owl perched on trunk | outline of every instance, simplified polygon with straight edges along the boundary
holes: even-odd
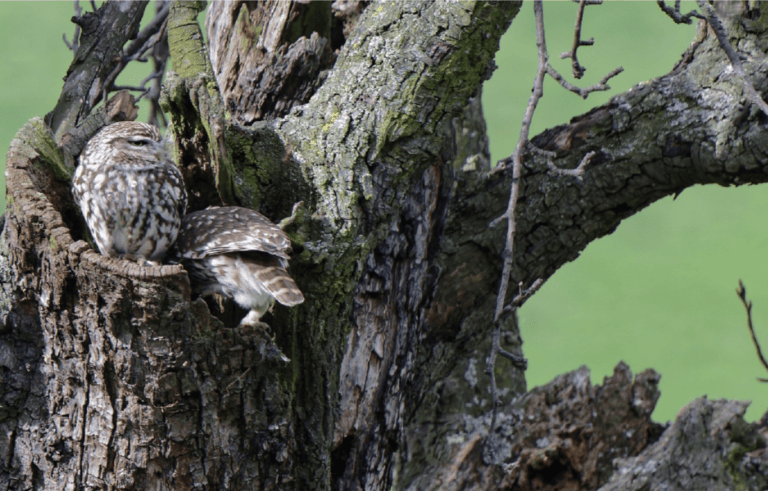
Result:
[[[73,180],[73,194],[82,212],[89,230],[101,254],[143,262],[148,261],[159,263],[176,239],[186,206],[187,197],[181,173],[166,154],[159,131],[155,126],[137,122],[119,122],[107,126],[90,140],[81,154]]]
[[[213,207],[185,215],[173,254],[173,259],[181,263],[188,272],[195,291],[200,295],[218,293],[234,299],[243,308],[251,310],[241,324],[254,324],[273,305],[274,299],[286,306],[293,306],[304,302],[303,295],[287,271],[287,252],[290,248],[290,240],[282,230],[261,214],[253,210],[239,207]]]

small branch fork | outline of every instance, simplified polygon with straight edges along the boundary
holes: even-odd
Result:
[[[72,39],[72,43],[69,43],[67,39],[66,34],[62,34],[63,41],[69,50],[76,54],[79,47],[80,25],[75,23],[75,28]],[[74,0],[75,17],[79,19],[82,15],[82,9],[79,0]],[[93,10],[96,11],[95,5],[92,1]]]
[[[137,102],[146,95],[150,103],[149,123],[158,126],[160,122],[164,128],[167,124],[159,105],[159,101],[162,79],[164,75],[168,56],[167,39],[166,29],[170,10],[170,1],[156,2],[156,11],[155,16],[150,22],[125,49],[119,63],[105,81],[104,100],[107,93],[122,90],[141,91]],[[150,51],[153,63],[153,71],[141,81],[140,86],[123,86],[113,85],[116,78],[131,61],[136,61],[144,63],[148,62],[147,55]],[[154,82],[151,87],[147,89],[147,85],[150,81]]]
[[[170,1],[157,1],[155,16],[148,24],[124,50],[120,57],[120,61],[104,81],[102,95],[102,100],[106,101],[109,93],[125,90],[136,91],[141,93],[136,99],[136,103],[146,95],[150,103],[149,124],[166,126],[166,120],[160,109],[159,101],[162,79],[164,75],[168,56],[167,39],[166,30],[170,8]],[[115,85],[115,81],[129,63],[135,61],[147,63],[149,54],[152,58],[153,64],[152,72],[142,80],[138,86],[127,86]],[[68,48],[76,53],[79,43],[80,25],[75,30],[72,43],[69,43],[64,34],[64,41]],[[75,1],[75,17],[79,18],[83,14],[78,1]],[[96,10],[95,2],[91,2],[92,7]],[[152,87],[147,87],[148,82],[152,82]]]
[[[665,0],[657,0],[657,3],[663,12],[669,16],[676,24],[685,24],[690,25],[693,17],[701,19],[706,19],[701,14],[694,10],[686,14],[681,14],[680,8],[681,6],[681,0],[676,0],[674,8],[667,6]]]
[[[587,69],[579,64],[577,57],[577,51],[580,46],[590,46],[594,45],[594,37],[587,40],[581,40],[581,33],[583,16],[583,12],[586,5],[595,5],[602,4],[602,0],[572,0],[575,2],[579,3],[574,32],[574,40],[572,48],[570,52],[563,52],[560,56],[561,59],[572,58],[572,73],[575,79],[581,79]]]
[[[768,371],[768,362],[763,354],[759,343],[756,337],[753,325],[751,312],[752,308],[752,302],[747,300],[745,287],[742,281],[739,279],[739,287],[736,291],[744,306],[746,311],[749,331],[758,356],[764,368]],[[758,376],[757,381],[768,383],[768,378],[759,378]]]
[[[529,148],[531,152],[547,158],[547,165],[549,169],[557,174],[575,177],[580,180],[582,179],[586,166],[596,154],[596,151],[591,151],[585,154],[578,166],[573,169],[566,169],[560,168],[555,165],[553,160],[557,153],[539,149],[539,148],[529,144]]]
[[[491,222],[488,227],[494,227],[506,219],[507,229],[505,248],[502,254],[503,264],[501,279],[496,301],[494,317],[494,327],[491,352],[487,360],[486,370],[491,379],[492,415],[488,443],[494,431],[499,400],[494,371],[496,356],[501,355],[511,360],[514,365],[522,369],[527,367],[527,359],[502,350],[500,346],[500,333],[502,320],[511,314],[542,286],[543,280],[538,278],[524,291],[522,283],[518,284],[519,292],[510,303],[505,305],[514,257],[514,238],[516,229],[515,210],[519,195],[519,185],[522,169],[522,156],[527,151],[547,158],[547,167],[558,174],[571,176],[581,179],[586,166],[596,153],[588,152],[576,169],[563,169],[556,167],[553,160],[555,156],[554,152],[539,149],[529,142],[530,125],[539,100],[543,95],[543,87],[544,77],[548,74],[565,88],[585,99],[590,92],[609,90],[608,80],[624,70],[620,67],[614,70],[604,77],[598,84],[582,89],[569,84],[549,63],[545,37],[542,0],[535,0],[533,4],[537,31],[538,67],[531,96],[524,115],[519,139],[512,155],[498,162],[494,173],[505,169],[512,163],[512,180],[508,205],[504,214]],[[576,49],[580,46],[593,44],[593,40],[581,41],[580,34],[584,6],[588,4],[601,3],[602,0],[580,0],[576,24],[576,31],[573,50],[567,55],[574,61],[574,71],[578,65],[582,74],[585,69],[578,64],[576,57]]]

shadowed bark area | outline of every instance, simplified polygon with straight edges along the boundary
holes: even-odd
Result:
[[[658,389],[659,375],[651,369],[639,374],[634,381],[629,368],[622,363],[615,368],[613,377],[606,377],[602,386],[591,386],[589,379],[589,371],[586,367],[560,376],[545,386],[536,388],[512,401],[500,419],[492,445],[492,452],[497,460],[495,465],[485,465],[483,455],[488,459],[488,450],[483,448],[490,416],[455,415],[445,422],[461,428],[461,432],[451,434],[451,466],[435,465],[435,460],[423,463],[429,470],[413,476],[407,489],[479,490],[484,489],[556,490],[595,489],[611,476],[613,459],[634,455],[657,439],[663,428],[649,419],[660,393]],[[503,456],[515,456],[514,461],[508,462]]]
[[[70,199],[67,166],[50,129],[37,118],[21,130],[8,155],[8,213],[0,275],[6,302],[0,304],[5,321],[0,333],[0,487],[13,489],[594,489],[603,485],[661,487],[669,483],[685,441],[694,435],[702,442],[689,450],[703,463],[691,473],[760,490],[767,460],[763,426],[743,423],[741,403],[698,401],[665,431],[649,419],[658,395],[658,374],[649,370],[634,377],[623,364],[599,387],[591,386],[584,368],[527,393],[523,371],[497,363],[496,379],[502,389],[499,425],[487,441],[491,402],[486,364],[505,230],[487,227],[507,206],[510,177],[491,173],[480,99],[481,83],[490,76],[499,39],[517,13],[520,3],[410,2],[356,6],[343,29],[332,19],[307,13],[312,6],[283,3],[212,3],[219,15],[208,23],[212,63],[208,60],[196,18],[203,3],[176,2],[169,13],[168,38],[175,73],[168,76],[162,103],[171,116],[175,149],[195,210],[223,203],[254,207],[278,222],[299,199],[305,204],[288,230],[295,249],[290,268],[307,300],[291,310],[279,306],[265,317],[275,335],[236,325],[236,320],[191,297],[188,276],[178,265],[149,268],[101,257],[83,241],[83,227]],[[545,162],[527,156],[522,182],[512,284],[547,278],[591,242],[655,200],[696,183],[741,184],[768,181],[763,116],[747,102],[712,34],[703,29],[674,72],[639,86],[563,126],[546,131],[533,142],[557,154],[556,165],[573,168],[587,151],[596,151],[582,182],[549,172]],[[767,84],[760,62],[768,48],[761,35],[768,20],[733,9],[726,25],[748,57],[744,67],[761,93]],[[514,315],[503,326],[503,348],[519,354],[522,342]],[[302,67],[308,56],[319,62]]]

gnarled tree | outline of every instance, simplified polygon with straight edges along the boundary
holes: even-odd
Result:
[[[290,269],[308,300],[297,309],[276,308],[267,318],[275,338],[258,328],[238,326],[239,314],[231,305],[191,298],[189,279],[181,266],[148,267],[100,256],[85,240],[83,223],[68,191],[75,156],[88,137],[107,122],[136,116],[125,92],[98,109],[126,42],[135,36],[144,4],[113,2],[79,19],[83,32],[58,105],[45,120],[36,118],[20,129],[7,158],[8,207],[2,253],[3,316],[0,345],[0,489],[598,489],[695,489],[700,486],[765,488],[768,463],[763,428],[743,422],[743,403],[694,400],[666,430],[649,419],[658,395],[658,375],[650,369],[635,377],[621,364],[601,388],[591,386],[585,369],[564,375],[527,394],[523,371],[500,360],[494,370],[502,396],[493,433],[488,435],[492,403],[484,361],[489,352],[506,230],[487,225],[505,212],[512,171],[491,173],[479,93],[491,73],[499,39],[521,8],[518,2],[274,2],[212,2],[207,15],[208,46],[204,45],[197,19],[202,3],[174,2],[163,22],[174,72],[166,78],[160,103],[170,118],[175,152],[190,194],[190,211],[221,204],[257,208],[277,222],[303,200],[297,219],[286,228],[295,246]],[[671,74],[641,84],[588,113],[532,139],[538,148],[553,152],[556,167],[573,168],[594,151],[581,182],[552,171],[544,156],[526,154],[521,171],[511,278],[525,287],[550,276],[592,241],[613,231],[620,221],[658,199],[697,183],[742,184],[768,181],[766,118],[744,95],[742,82],[712,31],[702,21],[696,39]],[[764,68],[768,11],[733,2],[720,13],[732,42],[742,52],[744,72],[761,94],[768,86]],[[520,355],[519,333],[513,314],[502,321],[502,348]]]

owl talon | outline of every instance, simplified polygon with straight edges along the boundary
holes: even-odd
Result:
[[[256,310],[252,310],[240,321],[239,327],[244,327],[246,326],[254,328],[259,328],[265,331],[270,338],[274,339],[274,334],[272,331],[271,326],[264,322],[259,320],[260,316]]]
[[[256,310],[252,310],[241,320],[240,325],[257,326],[269,328],[268,324],[264,323],[265,322],[260,321],[261,314]]]

